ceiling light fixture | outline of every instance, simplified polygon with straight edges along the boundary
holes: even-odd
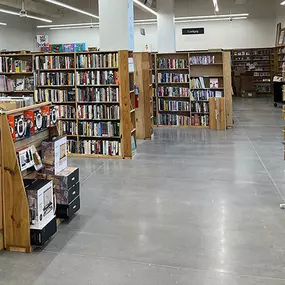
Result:
[[[48,19],[43,18],[30,15],[26,14],[25,17],[32,19],[40,20],[41,21],[50,23],[53,21]],[[22,15],[18,12],[16,12],[4,9],[0,9],[0,12],[13,15],[18,16]]]
[[[55,27],[49,29],[51,30],[62,30],[77,29],[84,29],[97,28],[100,26],[98,25],[91,25],[87,26],[82,26],[66,27]]]
[[[218,0],[213,0],[214,8],[215,8],[215,12],[219,12]]]
[[[281,5],[285,5],[285,1],[284,1],[279,4]]]
[[[158,16],[158,13],[144,4],[138,0],[133,0],[133,2],[145,10],[155,15],[156,16]]]
[[[0,22],[0,25],[5,26],[7,26],[7,23],[4,23]]]
[[[217,15],[213,15],[201,16],[197,16],[181,17],[176,17],[175,20],[186,20],[190,19],[188,20],[195,19],[203,19],[220,18],[225,18],[229,17],[233,18],[240,17],[248,17],[249,15],[249,13],[242,13],[238,14],[233,14]]]
[[[54,4],[76,12],[87,15],[88,16],[99,19],[99,16],[96,15],[74,7],[64,3],[54,0],[45,0],[46,2]]]
[[[244,20],[248,18],[246,17],[236,17],[234,18],[229,17],[225,18],[215,18],[201,19],[185,20],[179,20],[174,22],[179,23],[196,22],[201,22],[218,21],[227,21],[240,20]]]
[[[90,22],[92,23],[81,23],[67,24],[63,24],[51,25],[47,25],[37,26],[37,28],[48,28],[63,27],[68,27],[83,26],[98,25],[99,27],[99,23],[94,23]]]

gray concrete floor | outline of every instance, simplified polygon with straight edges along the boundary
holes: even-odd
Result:
[[[54,285],[61,284],[76,285],[80,284],[87,285],[150,285],[154,284],[213,285],[221,284],[232,285],[278,285],[285,284],[285,211],[280,210],[279,206],[285,193],[285,179],[284,175],[285,163],[283,159],[281,108],[275,109],[269,99],[237,99],[234,105],[235,125],[233,130],[218,132],[206,130],[180,129],[156,129],[156,140],[139,142],[139,153],[133,161],[73,159],[69,163],[80,167],[82,186],[82,210],[70,223],[61,225],[57,234],[46,247],[31,254],[22,254],[6,252],[0,255],[0,284],[11,285]]]

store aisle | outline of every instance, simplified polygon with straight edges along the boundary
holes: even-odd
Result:
[[[156,129],[156,140],[140,142],[138,154],[134,161],[106,160],[71,160],[72,164],[81,168],[82,192],[82,209],[72,222],[61,226],[57,235],[43,250],[29,254],[5,253],[0,255],[0,285],[30,284],[41,285],[75,284],[92,285],[149,285],[153,284],[214,285],[218,284],[239,285],[280,285],[285,283],[285,241],[285,211],[280,210],[279,206],[285,193],[285,179],[284,175],[285,163],[283,159],[281,109],[275,109],[269,99],[237,99],[234,104],[235,122],[234,129],[226,132],[219,132],[197,129]]]

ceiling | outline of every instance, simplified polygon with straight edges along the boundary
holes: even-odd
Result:
[[[283,9],[285,15],[285,6],[280,6],[281,0],[218,0],[220,10],[219,14],[239,13],[243,13],[247,12],[250,13],[250,17],[276,17],[276,11]],[[70,23],[96,21],[96,19],[80,14],[44,1],[45,0],[25,0],[26,10],[31,14],[48,17],[56,24],[59,23]],[[210,15],[214,13],[213,4],[212,0],[175,0],[175,17],[188,16],[193,16]],[[98,15],[98,0],[58,0],[60,1],[94,14]],[[22,0],[0,0],[0,8],[4,8],[17,11],[20,10]],[[155,16],[136,7],[135,8],[135,20],[153,18]],[[0,12],[0,20],[2,14]]]

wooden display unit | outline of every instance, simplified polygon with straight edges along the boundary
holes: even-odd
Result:
[[[274,48],[252,48],[250,49],[235,49],[231,51],[232,63],[233,74],[234,80],[238,80],[241,72],[243,73],[246,71],[252,71],[254,78],[254,85],[256,94],[269,94],[273,93],[273,78],[275,70],[275,65]],[[279,59],[280,57],[282,56],[280,53]]]
[[[31,145],[35,145],[36,148],[40,147],[43,140],[48,139],[53,135],[57,134],[57,129],[49,129],[41,132],[28,138],[14,142],[12,138],[8,121],[7,115],[16,115],[28,110],[36,110],[44,106],[50,105],[50,103],[43,103],[37,105],[21,108],[7,112],[3,111],[0,114],[0,145],[1,161],[0,159],[1,170],[0,201],[3,196],[3,209],[1,209],[2,203],[0,205],[0,220],[3,212],[3,227],[0,221],[0,228],[4,228],[0,232],[0,249],[1,247],[3,238],[3,248],[9,251],[24,252],[31,252],[32,250],[30,239],[30,216],[28,203],[26,193],[23,182],[23,177],[28,177],[24,175],[29,175],[30,179],[33,175],[33,173],[23,173],[20,171],[17,159],[16,152],[18,150]]]
[[[8,85],[6,90],[0,90],[0,94],[11,96],[28,96],[33,98],[34,94],[34,88],[33,84],[34,80],[33,54],[26,52],[10,52],[6,53],[1,51],[0,56],[0,75],[5,76],[8,80],[12,80],[16,83],[16,87],[10,88],[13,90],[8,90]],[[23,80],[23,84],[19,84],[20,80]],[[30,84],[28,84],[28,78],[30,78]]]
[[[225,51],[208,51],[200,51],[182,52],[163,54],[155,54],[155,89],[158,121],[156,126],[160,127],[165,126],[207,128],[211,126],[217,126],[210,120],[217,120],[216,113],[216,106],[224,110],[225,122],[223,129],[232,127],[232,87],[231,76],[230,53]],[[209,107],[209,98],[216,98],[221,104],[215,104],[215,109]],[[224,100],[218,100],[218,98],[224,98]]]
[[[150,54],[146,52],[140,52],[134,53],[135,71],[135,84],[139,91],[138,109],[136,107],[136,119],[137,139],[152,139],[153,135],[153,100],[152,95],[153,91],[152,80],[152,59]]]
[[[35,102],[49,101],[60,106],[61,114],[60,125],[59,130],[61,134],[66,134],[68,138],[69,156],[96,158],[132,158],[136,147],[132,147],[136,142],[135,108],[134,79],[134,71],[129,72],[129,60],[134,55],[127,51],[101,51],[96,52],[52,53],[39,53],[35,54],[35,67],[39,65],[37,62],[45,61],[45,65],[40,64],[40,68],[36,68],[37,90],[35,94]],[[55,74],[56,79],[52,78],[48,78],[49,74]]]

